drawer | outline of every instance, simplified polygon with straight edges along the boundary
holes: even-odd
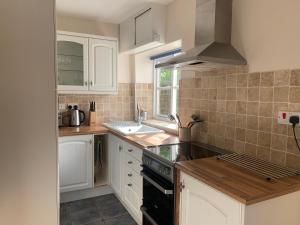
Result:
[[[141,165],[141,161],[139,161],[135,158],[133,157],[129,154],[125,154],[125,167],[128,167],[134,170],[135,172],[139,174],[142,169]]]
[[[125,152],[139,161],[142,162],[142,158],[143,150],[136,147],[128,143],[126,143],[124,147]]]
[[[136,184],[138,188],[142,190],[143,181],[143,177],[138,173],[136,171],[129,167],[127,167],[125,171],[125,182],[131,183],[135,183]]]

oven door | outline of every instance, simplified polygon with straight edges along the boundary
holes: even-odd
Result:
[[[140,173],[143,177],[143,206],[141,206],[141,210],[143,214],[143,225],[173,225],[174,218],[174,184],[173,184],[150,170],[144,167],[143,171]]]

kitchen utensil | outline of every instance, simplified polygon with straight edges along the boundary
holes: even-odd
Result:
[[[182,127],[182,124],[180,118],[178,114],[176,114],[176,116],[178,123],[179,127]]]
[[[187,127],[179,127],[178,130],[179,136],[179,140],[182,142],[190,142],[191,140],[191,128]]]
[[[70,114],[71,116],[70,126],[75,126],[73,127],[80,126],[85,120],[85,113],[81,110],[79,110],[77,105],[75,105],[73,109],[72,109]]]

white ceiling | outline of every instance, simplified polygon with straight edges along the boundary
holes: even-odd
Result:
[[[58,14],[76,17],[80,17],[88,19],[98,20],[104,22],[119,23],[121,22],[130,16],[134,14],[145,7],[146,3],[153,2],[164,4],[168,4],[174,0],[56,0],[56,6]]]

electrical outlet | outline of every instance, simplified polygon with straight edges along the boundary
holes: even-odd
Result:
[[[292,125],[289,121],[290,117],[293,116],[299,116],[300,119],[300,112],[293,112],[281,111],[279,112],[278,113],[278,124],[291,125]]]

